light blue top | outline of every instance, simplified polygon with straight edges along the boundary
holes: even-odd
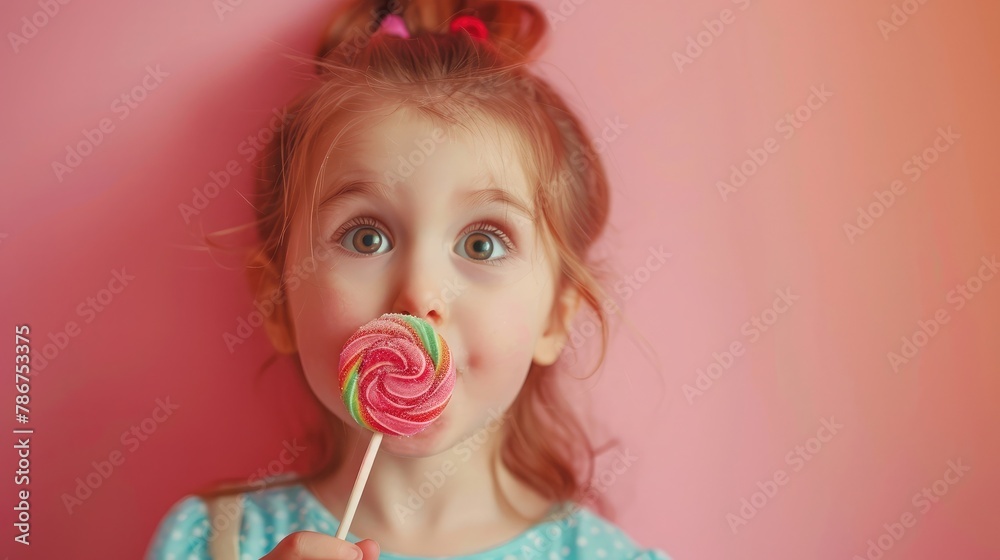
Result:
[[[543,560],[588,559],[670,560],[666,554],[658,550],[640,548],[618,528],[589,510],[579,508],[561,519],[539,523],[515,538],[482,552],[452,558],[470,560],[511,560],[536,559]],[[244,512],[240,530],[240,544],[241,560],[258,560],[273,549],[284,537],[293,532],[306,530],[335,535],[339,522],[302,483],[281,487],[243,493]],[[160,524],[146,556],[147,560],[210,560],[208,541],[210,530],[206,503],[198,496],[186,496],[173,506]],[[401,555],[383,551],[379,558],[387,560],[421,560],[421,557]],[[362,539],[349,533],[347,541],[356,542]]]

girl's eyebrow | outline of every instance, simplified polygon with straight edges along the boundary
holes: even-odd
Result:
[[[534,220],[534,214],[529,204],[514,194],[496,187],[489,187],[469,192],[462,201],[462,206],[468,208],[481,207],[499,203],[508,206],[528,220]],[[388,202],[393,200],[393,189],[385,184],[375,181],[351,181],[331,190],[323,199],[317,207],[322,208],[332,204],[335,200],[349,197],[370,198],[382,199]]]
[[[533,220],[534,216],[533,212],[528,204],[519,197],[505,190],[495,187],[491,187],[470,192],[464,199],[463,204],[466,207],[478,207],[498,203],[506,205],[521,214],[528,220]]]
[[[331,189],[329,193],[324,196],[318,207],[321,208],[330,204],[336,199],[354,196],[362,198],[368,197],[373,198],[379,198],[390,202],[393,198],[391,188],[379,182],[369,181],[353,181],[344,184],[338,188]]]

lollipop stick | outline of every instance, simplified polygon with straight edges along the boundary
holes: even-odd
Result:
[[[346,510],[335,537],[345,540],[355,513],[368,477],[378,449],[382,440],[382,433],[376,431],[372,437],[366,452],[349,499]]]

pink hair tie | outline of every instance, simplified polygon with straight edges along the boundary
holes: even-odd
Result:
[[[488,30],[484,22],[478,17],[470,15],[460,15],[451,21],[449,29],[451,33],[456,33],[462,30],[466,31],[471,36],[476,39],[483,40],[487,40],[489,36]]]
[[[405,23],[402,17],[396,14],[387,14],[382,20],[379,28],[376,34],[382,34],[400,37],[403,38],[410,38],[410,34],[406,27]]]

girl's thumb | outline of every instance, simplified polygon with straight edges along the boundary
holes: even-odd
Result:
[[[375,560],[379,557],[380,551],[379,545],[374,541],[370,539],[366,539],[355,543],[362,551],[364,560]]]

